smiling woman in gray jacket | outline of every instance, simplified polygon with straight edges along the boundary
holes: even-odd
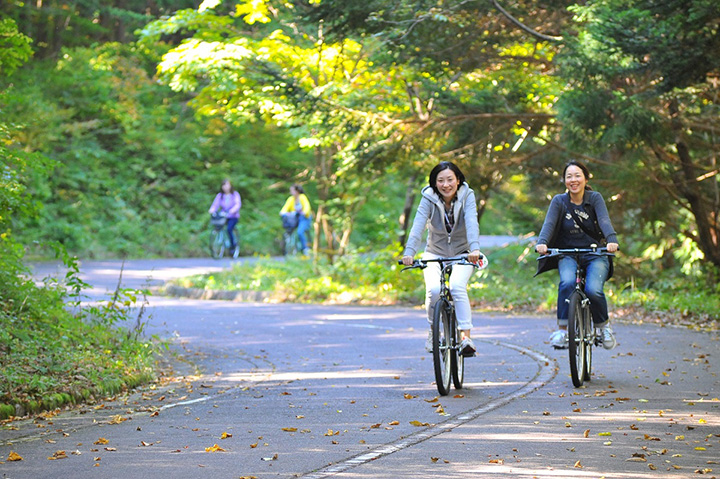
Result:
[[[409,267],[418,251],[424,230],[428,227],[428,235],[422,259],[431,259],[467,254],[469,262],[478,263],[481,255],[479,248],[479,230],[475,194],[465,181],[464,175],[456,165],[450,162],[441,162],[433,168],[429,176],[429,185],[422,189],[422,197],[404,250],[403,263]],[[454,301],[458,323],[458,327],[461,331],[461,352],[466,356],[473,356],[476,349],[470,337],[472,325],[471,310],[467,290],[467,284],[475,268],[469,265],[455,265],[449,280],[449,288]],[[425,304],[428,316],[428,322],[432,324],[434,306],[439,297],[440,287],[440,267],[438,263],[431,263],[423,270],[426,286],[426,300]],[[432,352],[432,333],[430,330],[426,344],[426,350]]]

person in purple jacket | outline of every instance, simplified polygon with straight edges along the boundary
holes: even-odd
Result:
[[[226,225],[231,244],[231,251],[235,251],[238,245],[234,230],[239,220],[241,206],[242,202],[240,194],[234,190],[229,179],[226,179],[222,182],[220,190],[217,194],[209,210],[210,215],[219,211],[224,213],[227,219]]]

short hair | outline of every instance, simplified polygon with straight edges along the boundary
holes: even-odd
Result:
[[[429,177],[429,185],[438,196],[442,197],[436,185],[437,181],[437,177],[439,173],[445,170],[450,169],[454,173],[457,178],[459,186],[465,183],[465,177],[461,170],[454,163],[447,161],[442,161],[435,166],[431,171]]]
[[[304,194],[304,190],[302,186],[298,184],[294,184],[290,187],[293,188],[300,194]]]

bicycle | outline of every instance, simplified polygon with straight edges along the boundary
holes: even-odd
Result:
[[[602,336],[593,325],[592,317],[590,309],[590,301],[585,292],[585,269],[580,265],[579,256],[586,254],[592,254],[600,256],[614,256],[613,252],[609,253],[605,247],[598,247],[592,244],[590,248],[549,249],[548,254],[541,257],[550,257],[555,256],[562,257],[571,256],[575,258],[577,262],[575,288],[566,301],[569,303],[568,324],[568,347],[571,377],[574,387],[581,387],[585,381],[590,381],[592,369],[592,347],[602,345]]]
[[[212,214],[211,215],[211,224],[214,228],[210,231],[209,240],[209,247],[211,255],[214,259],[221,259],[224,255],[226,249],[230,250],[231,244],[230,237],[226,227],[227,219],[225,212],[217,212]],[[239,255],[239,246],[237,243],[231,253],[232,258],[236,259]]]
[[[283,254],[284,256],[304,253],[301,240],[298,231],[299,218],[297,213],[283,213],[282,218],[284,231],[283,236]]]
[[[427,267],[428,263],[435,262],[440,263],[441,273],[440,296],[434,307],[432,326],[432,349],[435,379],[438,392],[443,396],[448,394],[452,383],[456,389],[462,389],[464,378],[464,357],[460,351],[460,332],[457,326],[457,320],[453,300],[449,290],[448,281],[453,265],[470,265],[478,269],[478,264],[468,262],[467,255],[456,257],[431,259],[425,260],[421,259],[413,261],[413,265],[404,267],[401,271],[418,268],[423,269]],[[484,262],[484,255],[480,258]],[[400,260],[398,264],[404,264]]]

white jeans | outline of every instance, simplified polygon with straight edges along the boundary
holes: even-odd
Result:
[[[467,285],[469,280],[475,269],[473,266],[455,264],[449,279],[449,287],[454,303],[459,330],[470,330],[472,326],[471,308],[467,292]],[[439,298],[440,291],[441,271],[439,263],[428,263],[427,267],[423,270],[426,288],[426,300],[425,304],[428,317],[428,322],[432,325],[435,304]],[[437,259],[439,256],[429,253],[423,253],[423,259]]]

